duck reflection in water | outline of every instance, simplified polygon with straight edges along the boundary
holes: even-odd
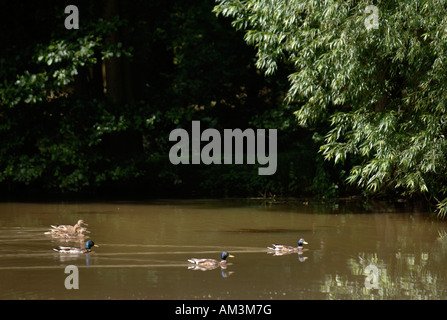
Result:
[[[307,256],[303,256],[303,252],[268,252],[268,254],[273,254],[273,256],[279,256],[288,255],[296,253],[300,262],[303,262],[307,260],[308,258]],[[307,251],[307,249],[305,249],[303,250]]]
[[[60,255],[58,256],[58,260],[61,262],[73,264],[73,262],[76,262],[76,265],[81,265],[82,260],[86,259],[85,260],[85,265],[88,266],[92,264],[91,258],[89,254],[87,254],[82,256],[78,255]]]
[[[217,269],[218,267],[219,266],[207,267],[202,267],[194,265],[192,266],[188,266],[188,269],[193,270],[207,271]],[[221,270],[221,276],[224,278],[228,278],[232,273],[233,275],[234,271],[227,271],[226,266],[220,268]]]

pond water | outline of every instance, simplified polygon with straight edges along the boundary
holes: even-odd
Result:
[[[447,224],[426,213],[367,213],[361,209],[336,208],[307,205],[268,205],[264,203],[232,200],[222,201],[197,200],[184,202],[180,200],[145,203],[0,203],[0,299],[251,299],[447,299]],[[72,255],[55,252],[53,248],[60,245],[85,246],[78,241],[54,239],[45,233],[52,224],[75,224],[78,219],[83,219],[91,232],[88,237],[100,246],[87,254]],[[219,268],[203,271],[190,269],[189,258],[219,258],[224,249],[233,255],[226,269]],[[296,246],[299,238],[303,238],[308,242],[303,253],[278,256],[269,253],[267,247],[274,243]],[[65,282],[70,273],[65,273],[65,266],[77,267],[79,289],[66,289]]]

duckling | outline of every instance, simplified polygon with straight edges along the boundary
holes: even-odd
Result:
[[[276,251],[274,252],[281,253],[285,253],[302,252],[303,250],[303,246],[304,244],[308,244],[302,237],[298,242],[298,246],[296,247],[283,245],[279,245],[273,244],[273,247],[269,247],[267,248]]]
[[[227,264],[226,258],[231,257],[235,257],[224,250],[221,255],[221,261],[218,261],[214,259],[204,259],[192,258],[187,260],[191,263],[194,264],[195,269],[204,270],[211,270],[220,266],[222,268],[226,268]]]
[[[91,252],[91,248],[94,247],[99,247],[97,244],[96,246],[92,240],[90,240],[86,242],[85,249],[78,248],[74,247],[64,247],[60,246],[56,248],[53,248],[53,250],[61,253],[68,253],[72,254],[87,253]]]

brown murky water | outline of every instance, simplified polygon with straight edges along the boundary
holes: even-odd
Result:
[[[10,203],[0,204],[0,299],[332,299],[447,299],[447,223],[435,220],[426,214],[394,213],[337,213],[310,206],[265,206],[261,204],[230,201],[161,201],[152,203],[58,203],[54,204]],[[79,218],[89,223],[90,239],[100,246],[87,255],[63,255],[51,249],[59,245],[82,246],[79,242],[54,239],[44,234],[51,224],[74,224]],[[233,255],[227,268],[204,271],[188,269],[187,259],[207,257],[219,259],[222,250],[227,250]],[[309,243],[303,253],[277,256],[268,253],[267,247],[273,243],[295,245],[301,236]],[[77,266],[79,289],[66,289],[65,280],[70,274],[64,272],[67,265]]]

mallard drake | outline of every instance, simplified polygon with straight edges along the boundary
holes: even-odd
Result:
[[[188,261],[198,267],[200,267],[197,269],[205,269],[205,270],[209,269],[213,269],[220,266],[221,267],[226,269],[227,263],[226,259],[229,257],[235,257],[224,250],[221,255],[221,261],[218,261],[214,259],[202,259],[194,258],[188,259]]]
[[[303,250],[303,246],[304,244],[308,244],[302,237],[298,242],[298,246],[296,247],[284,245],[281,245],[273,244],[273,247],[269,247],[267,248],[273,250],[276,252],[285,253],[302,252]]]
[[[55,230],[55,232],[72,234],[76,234],[78,231],[82,226],[82,225],[89,226],[82,220],[78,220],[78,221],[74,226],[70,225],[51,225],[52,228],[50,232],[54,230]]]
[[[91,248],[94,247],[100,247],[97,245],[95,245],[93,241],[90,240],[86,242],[85,249],[78,248],[74,247],[66,247],[60,246],[52,250],[62,253],[87,253],[91,252]]]

